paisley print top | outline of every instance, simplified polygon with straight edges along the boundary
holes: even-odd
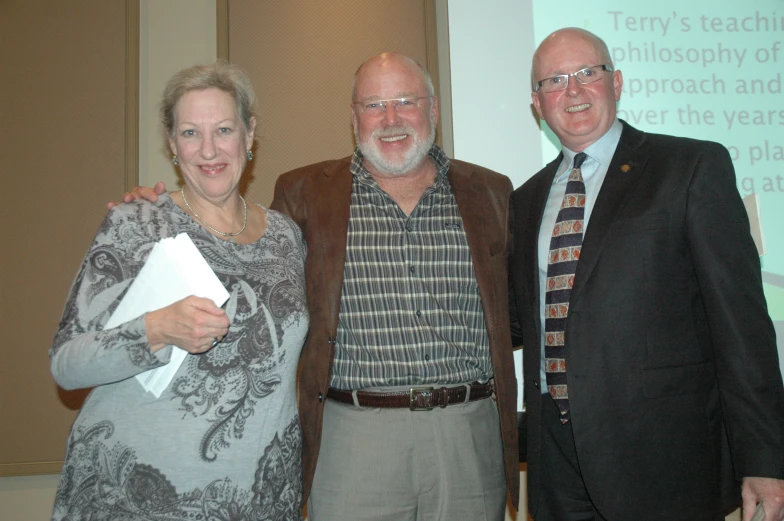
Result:
[[[250,245],[236,244],[213,237],[164,195],[155,204],[143,201],[122,205],[110,211],[97,233],[73,285],[50,354],[52,371],[58,383],[65,388],[94,387],[72,427],[52,520],[173,521],[269,521],[300,520],[301,472],[300,465],[301,437],[296,405],[296,367],[308,325],[304,277],[305,246],[300,230],[286,215],[266,209],[268,227],[263,237]],[[225,306],[231,324],[228,335],[216,347],[201,355],[188,354],[166,391],[158,398],[143,390],[134,375],[169,362],[172,346],[150,354],[143,316],[109,330],[102,329],[157,240],[187,232],[231,296]]]

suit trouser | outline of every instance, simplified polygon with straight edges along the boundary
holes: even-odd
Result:
[[[541,412],[542,424],[542,440],[539,500],[534,519],[538,521],[605,521],[593,506],[586,489],[579,468],[571,423],[561,424],[559,408],[549,394],[542,394]]]
[[[310,521],[448,521],[503,521],[506,507],[506,487],[498,412],[494,401],[490,398],[423,412],[400,409],[360,408],[327,400],[325,407],[320,452],[308,505],[308,513]]]
[[[542,422],[542,439],[539,501],[534,517],[535,521],[607,521],[593,505],[583,480],[577,456],[571,423],[561,424],[559,408],[548,394],[542,394],[541,412]],[[635,503],[633,498],[627,498],[630,513],[627,518],[608,521],[625,521],[635,518],[634,513]],[[713,521],[724,521],[724,516],[714,516],[708,514],[706,519]]]

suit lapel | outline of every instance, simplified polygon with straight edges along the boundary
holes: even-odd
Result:
[[[648,157],[640,152],[645,140],[645,134],[624,123],[624,129],[600,190],[585,233],[570,302],[575,302],[590,276],[599,258],[607,236],[607,231],[623,210],[639,175],[643,172]]]
[[[532,194],[523,201],[529,208],[522,209],[527,218],[521,221],[525,223],[521,231],[523,235],[522,246],[524,252],[530,252],[531,258],[526,264],[531,271],[525,280],[532,281],[529,290],[529,294],[534,296],[532,302],[536,303],[536,310],[539,306],[540,298],[539,236],[546,205],[556,171],[563,158],[562,152],[556,159],[547,165],[540,174],[533,179],[534,184],[531,188]],[[534,317],[537,329],[537,340],[540,336],[542,328],[540,313],[536,312]]]
[[[308,217],[308,222],[315,226],[314,233],[317,237],[315,244],[309,244],[308,256],[314,255],[321,259],[320,265],[323,271],[324,283],[330,311],[331,323],[336,326],[337,322],[344,276],[348,226],[352,185],[352,176],[349,169],[350,158],[331,164],[316,178],[314,199],[313,211],[315,215]],[[319,296],[309,296],[309,298],[319,298]]]
[[[488,233],[488,230],[498,230],[498,225],[496,221],[488,222],[488,216],[495,215],[488,208],[497,204],[486,197],[487,188],[480,184],[471,168],[452,162],[448,174],[449,181],[455,197],[462,220],[472,258],[476,278],[484,308],[488,329],[492,328],[494,312],[486,306],[496,301],[493,294],[493,277],[497,274],[491,273],[490,262],[491,254],[497,254],[502,252],[490,252],[493,245],[488,242],[488,237],[496,237],[494,233]]]
[[[474,264],[476,270],[479,266],[486,265],[489,255],[489,245],[487,244],[485,231],[488,225],[483,218],[487,215],[483,206],[491,203],[483,198],[481,192],[473,180],[473,172],[456,166],[453,161],[448,173],[448,178],[460,212]],[[471,215],[471,219],[465,219],[465,215]]]

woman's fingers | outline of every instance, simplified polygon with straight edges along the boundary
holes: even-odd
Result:
[[[192,353],[202,353],[212,348],[216,338],[220,340],[228,333],[229,319],[224,310],[216,306],[210,299],[190,296],[173,304],[147,314],[145,319],[147,327],[148,342],[152,353],[167,345],[172,344]]]

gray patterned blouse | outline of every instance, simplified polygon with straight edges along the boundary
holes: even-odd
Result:
[[[301,435],[296,407],[296,367],[308,325],[304,277],[305,248],[300,230],[288,217],[267,209],[268,227],[263,238],[247,246],[221,240],[207,233],[164,194],[155,204],[144,201],[122,205],[110,211],[97,233],[73,285],[50,353],[53,376],[65,388],[94,387],[72,427],[52,520],[166,520],[300,520],[301,473],[300,464]],[[161,239],[186,231],[231,296],[225,307],[231,323],[228,335],[216,347],[201,355],[188,354],[168,388],[157,398],[143,390],[134,375],[166,363],[171,355],[171,346],[150,354],[143,316],[109,330],[102,329],[127,288],[144,263],[153,245]]]

